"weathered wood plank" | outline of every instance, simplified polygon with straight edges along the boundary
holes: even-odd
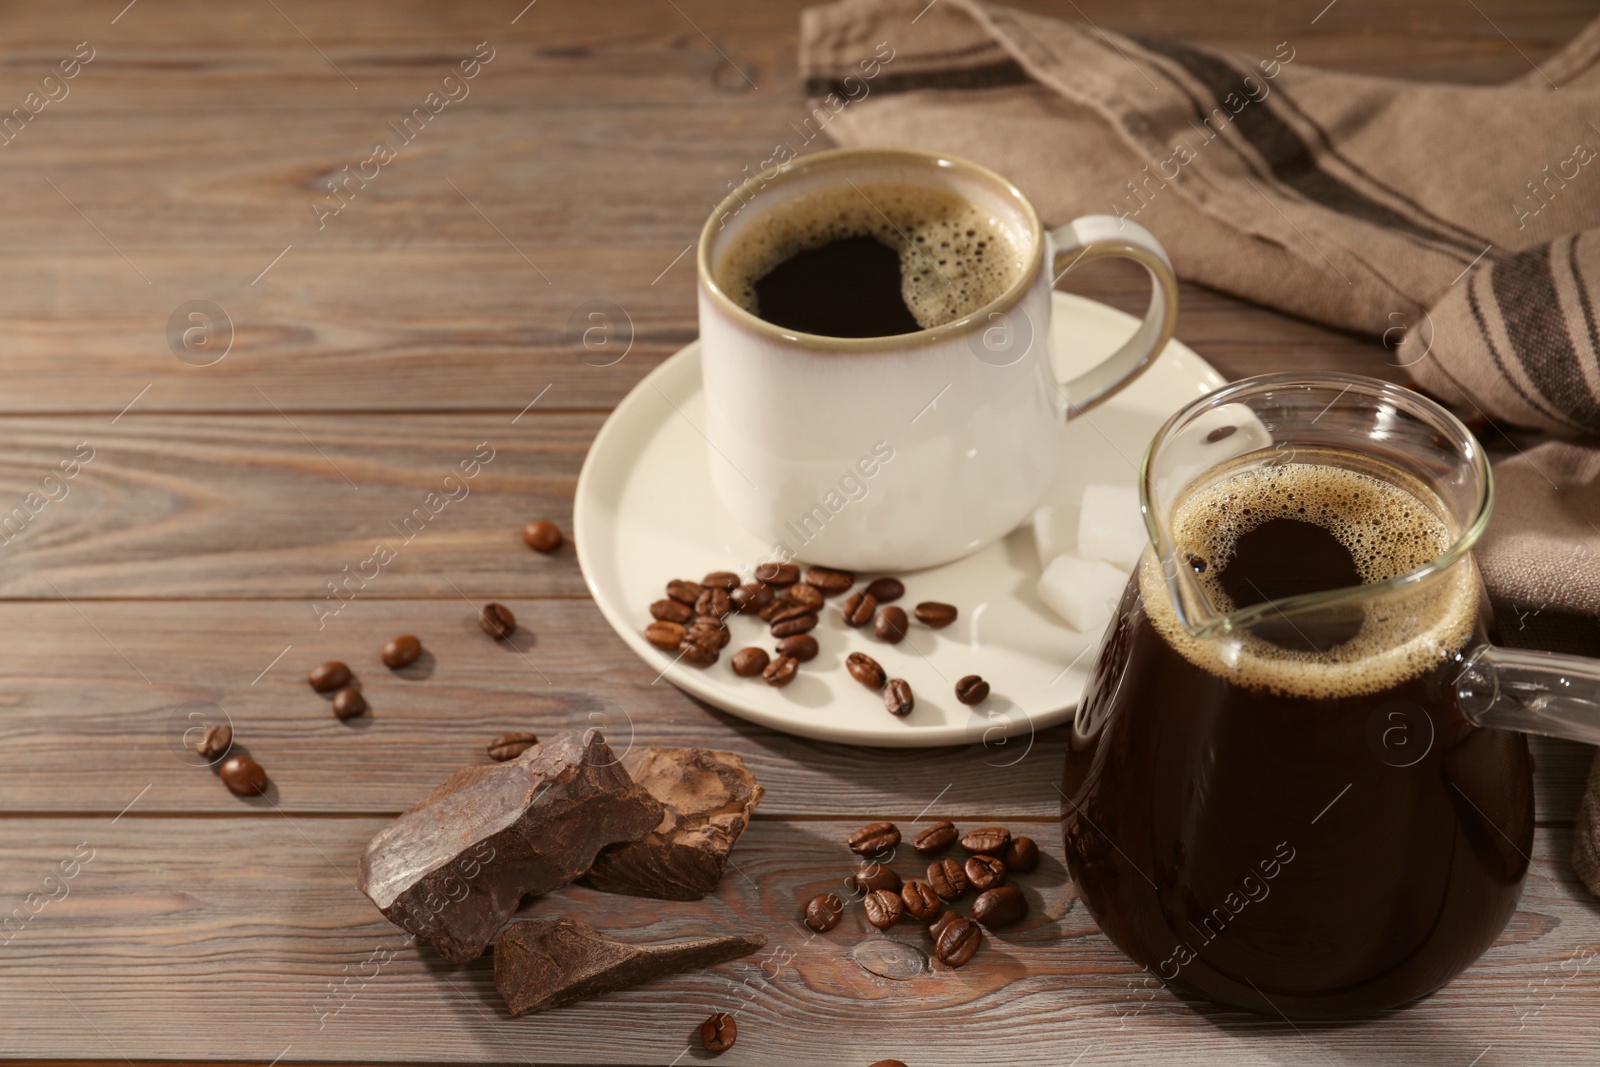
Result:
[[[926,935],[910,923],[877,935],[854,908],[835,932],[814,937],[797,923],[800,901],[838,885],[853,859],[841,842],[854,823],[758,821],[738,845],[731,870],[713,897],[695,903],[661,903],[570,888],[527,906],[528,916],[569,916],[639,940],[723,931],[764,932],[771,940],[768,954],[519,1021],[504,1016],[486,959],[448,966],[383,920],[350,880],[355,860],[380,821],[268,815],[243,819],[36,819],[11,821],[0,847],[0,898],[21,907],[28,893],[55,895],[1,947],[0,1009],[7,1021],[4,1055],[361,1062],[669,1063],[690,1048],[693,1029],[712,1010],[738,1011],[740,1042],[718,1062],[733,1064],[859,1065],[890,1055],[924,1067],[982,1062],[1059,1067],[1085,1052],[1102,1063],[1424,1063],[1462,1067],[1492,1045],[1504,1063],[1572,1063],[1592,1052],[1584,969],[1600,941],[1600,913],[1564,865],[1567,833],[1542,831],[1521,907],[1497,946],[1449,987],[1404,1011],[1347,1024],[1300,1025],[1184,1003],[1166,991],[1144,989],[1139,972],[1098,931],[1065,882],[1053,822],[1029,826],[1047,854],[1040,871],[1021,880],[1033,908],[1025,924],[989,941],[970,965],[954,973],[925,962]],[[60,881],[59,864],[93,850],[71,880]]]

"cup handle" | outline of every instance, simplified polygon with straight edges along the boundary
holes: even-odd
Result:
[[[1168,254],[1154,236],[1141,225],[1110,215],[1088,215],[1051,230],[1047,238],[1047,259],[1054,280],[1081,261],[1108,255],[1129,258],[1145,267],[1152,280],[1152,299],[1140,328],[1117,351],[1095,367],[1060,385],[1065,394],[1064,417],[1069,419],[1086,412],[1124,387],[1142,372],[1164,348],[1174,332],[1178,306],[1177,282]]]

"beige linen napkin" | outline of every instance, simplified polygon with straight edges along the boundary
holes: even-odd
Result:
[[[1418,385],[1478,422],[1539,429],[1568,439],[1523,447],[1496,466],[1500,502],[1479,556],[1506,642],[1600,657],[1600,428],[1600,19],[1525,76],[1502,86],[1463,86],[1351,75],[1308,66],[1288,39],[1263,58],[1240,56],[1175,42],[1130,37],[969,0],[846,0],[803,13],[801,71],[815,107],[799,130],[809,139],[824,131],[840,144],[907,144],[974,158],[1015,180],[1052,225],[1089,212],[1114,214],[1147,225],[1167,247],[1181,277],[1295,314],[1378,338],[1372,356],[1405,367]],[[1576,838],[1574,861],[1590,889],[1600,894],[1600,769],[1597,762]]]

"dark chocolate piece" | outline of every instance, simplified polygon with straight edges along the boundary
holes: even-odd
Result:
[[[592,865],[596,854],[607,845],[639,838],[661,822],[663,806],[632,781],[597,729],[563,735],[503,763],[475,766],[459,771],[371,840],[360,862],[360,887],[392,922],[431,944],[450,961],[464,962],[480,955],[526,895],[546,893],[572,882]]]
[[[764,792],[737,754],[702,749],[644,748],[634,750],[622,761],[635,782],[663,804],[665,812],[658,826],[638,840],[609,846],[600,853],[586,878],[588,884],[603,891],[673,900],[697,900],[714,890],[725,870],[731,848],[745,829]]]
[[[580,922],[563,919],[522,921],[511,924],[494,944],[494,983],[512,1016],[538,1012],[637,985],[661,976],[704,968],[753,953],[768,943],[764,934],[697,938],[662,944],[636,944],[620,941]]]

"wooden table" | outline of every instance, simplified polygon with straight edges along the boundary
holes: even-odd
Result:
[[[317,4],[304,0],[81,0],[4,6],[0,112],[19,105],[61,59],[94,55],[1,150],[0,514],[26,507],[0,552],[0,900],[13,917],[0,939],[0,1058],[105,1061],[679,1063],[704,1057],[690,1035],[711,1010],[738,1010],[741,1038],[726,1064],[1137,1064],[1154,1062],[1518,1064],[1600,1062],[1592,968],[1600,915],[1565,863],[1587,750],[1539,744],[1537,857],[1521,907],[1496,947],[1452,985],[1406,1012],[1342,1025],[1300,1025],[1217,1010],[1143,987],[1138,971],[1099,933],[1066,884],[1056,826],[1061,732],[1040,734],[1023,760],[984,749],[878,752],[805,742],[711,711],[668,688],[610,632],[589,599],[570,547],[548,558],[525,550],[517,532],[533,516],[568,525],[574,481],[588,444],[617,400],[696,332],[689,244],[725,187],[805,110],[795,76],[797,1],[671,0]],[[673,906],[570,889],[528,906],[641,938],[729,929],[766,932],[770,954],[530,1019],[506,1017],[486,960],[455,967],[407,943],[354,887],[355,859],[375,829],[508,728],[549,734],[598,722],[640,744],[706,745],[740,752],[768,793],[715,896]],[[1291,38],[1305,63],[1492,83],[1524,72],[1589,17],[1576,0],[1348,0],[1310,3],[1057,0],[1029,5],[1113,27],[1265,52]],[[1035,916],[960,972],[928,971],[914,930],[869,938],[858,914],[827,938],[798,926],[798,904],[849,869],[843,838],[867,818],[1005,823],[1036,836],[1049,855],[1031,884]],[[1395,374],[1383,348],[1188,287],[1179,334],[1230,376],[1290,365]],[[226,717],[276,783],[268,797],[240,802],[183,757],[179,736],[190,712]],[[327,192],[482,43],[478,76],[367,183]],[[631,319],[632,350],[613,367],[584,363],[569,315],[586,300],[612,300]],[[309,667],[333,657],[356,666],[375,712],[341,725],[303,682]],[[395,526],[485,441],[495,455],[470,490],[405,541]],[[473,606],[492,597],[512,606],[526,630],[511,650],[478,632]],[[1073,273],[1078,290],[1133,308],[1140,280],[1099,266]],[[377,663],[384,639],[420,633],[432,657],[398,678]],[[392,562],[330,599],[381,543],[400,545]]]

